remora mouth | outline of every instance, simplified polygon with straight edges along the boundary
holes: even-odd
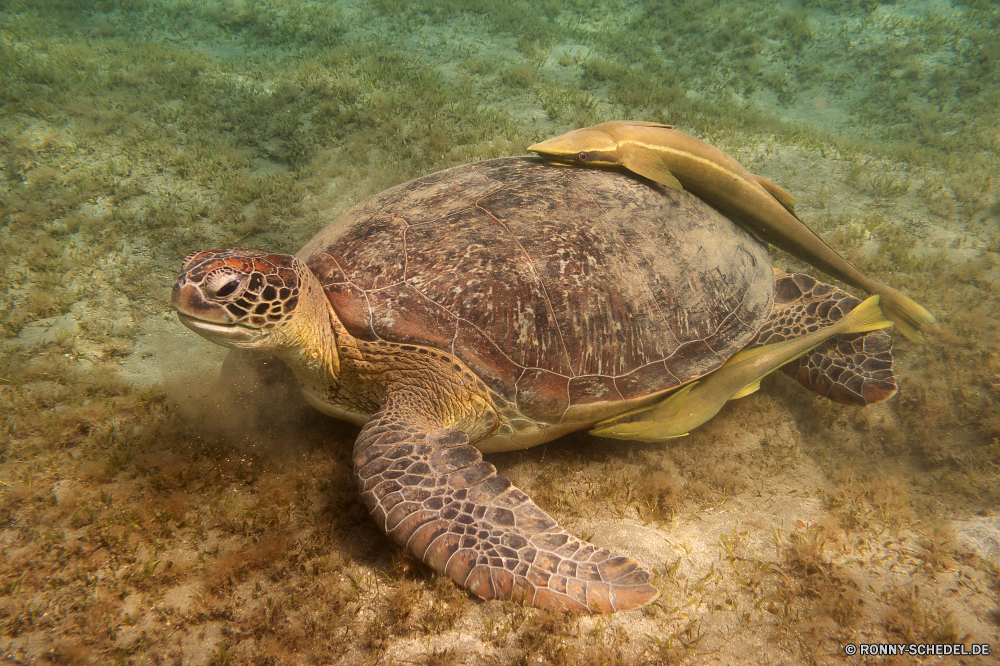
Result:
[[[572,156],[568,156],[550,153],[531,148],[528,149],[531,151],[537,153],[537,157],[542,159],[550,163],[568,166],[588,166],[588,165],[580,163]]]
[[[536,153],[543,157],[547,159],[558,159],[558,155],[547,150],[544,148],[546,142],[541,142],[528,147],[527,151]]]
[[[238,324],[224,324],[204,320],[184,313],[179,310],[175,310],[181,323],[193,331],[215,342],[222,344],[235,344],[252,342],[260,336],[257,329],[245,327]]]

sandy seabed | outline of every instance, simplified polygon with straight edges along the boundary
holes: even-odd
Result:
[[[5,3],[0,26],[0,246],[4,262],[0,320],[0,653],[8,663],[349,664],[631,664],[994,663],[1000,648],[1000,413],[998,140],[1000,12],[991,2],[695,3],[480,2],[163,2]],[[452,165],[525,151],[536,140],[615,117],[667,121],[718,145],[799,198],[799,215],[864,271],[905,291],[936,314],[923,346],[896,341],[897,397],[863,410],[832,405],[778,375],[690,436],[664,445],[610,442],[578,434],[526,452],[490,456],[490,460],[573,533],[635,558],[654,572],[661,599],[644,610],[610,616],[570,615],[475,599],[400,550],[378,531],[357,499],[349,458],[357,428],[312,413],[279,368],[256,384],[219,373],[226,354],[183,328],[169,309],[169,292],[182,258],[192,250],[239,245],[294,252],[334,215],[393,184]],[[990,645],[991,656],[846,656],[847,645],[955,643]],[[777,266],[808,271],[795,259],[775,253]]]

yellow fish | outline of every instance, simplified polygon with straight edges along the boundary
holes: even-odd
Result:
[[[794,212],[795,198],[783,189],[758,176],[751,174],[731,156],[707,143],[666,125],[637,121],[612,121],[579,130],[530,146],[529,150],[548,160],[570,164],[603,167],[622,167],[643,177],[669,187],[688,190],[758,236],[836,278],[868,293],[880,295],[883,312],[909,340],[922,343],[924,339],[919,330],[920,324],[934,321],[934,317],[922,306],[891,287],[873,280],[862,274],[802,222]]]
[[[891,322],[884,320],[879,305],[879,295],[870,297],[832,325],[799,337],[737,353],[724,364],[700,380],[690,383],[657,404],[617,416],[597,424],[591,434],[603,437],[644,441],[655,441],[684,436],[716,415],[728,400],[743,397],[759,389],[761,379],[785,364],[798,358],[835,335],[867,332],[891,326]]]

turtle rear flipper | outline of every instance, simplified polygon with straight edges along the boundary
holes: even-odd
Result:
[[[797,360],[784,366],[781,370],[807,388],[839,404],[863,406],[887,400],[897,392],[898,388],[893,368],[893,339],[887,332],[880,330],[862,334],[846,334],[835,336]],[[775,298],[772,314],[748,348],[756,347],[798,337],[838,321],[862,302],[841,289],[804,274],[787,274],[775,269]]]
[[[569,534],[481,456],[463,431],[439,427],[432,419],[420,418],[418,399],[407,393],[391,394],[382,408],[361,431],[355,446],[354,459],[355,473],[364,502],[382,530],[437,571],[445,574],[483,599],[515,599],[533,607],[606,613],[636,608],[654,601],[659,593],[649,582],[650,575],[631,559],[596,547]]]
[[[829,399],[840,404],[861,406],[881,402],[890,398],[897,392],[898,388],[892,366],[893,337],[883,332],[836,336],[800,359],[783,367],[783,371],[804,386]]]

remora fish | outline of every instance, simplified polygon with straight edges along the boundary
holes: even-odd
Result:
[[[761,378],[808,352],[834,335],[867,332],[891,326],[891,322],[884,320],[879,305],[879,295],[870,297],[832,325],[802,336],[773,344],[742,351],[730,358],[726,363],[703,378],[685,386],[656,405],[632,411],[597,424],[591,434],[603,437],[644,441],[655,441],[684,436],[716,415],[728,400],[746,396],[759,389]]]
[[[571,132],[528,147],[548,160],[578,165],[617,166],[664,185],[689,191],[749,229],[758,236],[836,278],[868,293],[880,295],[883,312],[909,340],[922,343],[924,339],[919,330],[920,324],[934,321],[934,317],[922,306],[891,287],[873,280],[862,274],[801,221],[792,209],[797,200],[783,189],[758,176],[751,174],[731,156],[711,145],[666,125],[637,121],[611,121]]]

